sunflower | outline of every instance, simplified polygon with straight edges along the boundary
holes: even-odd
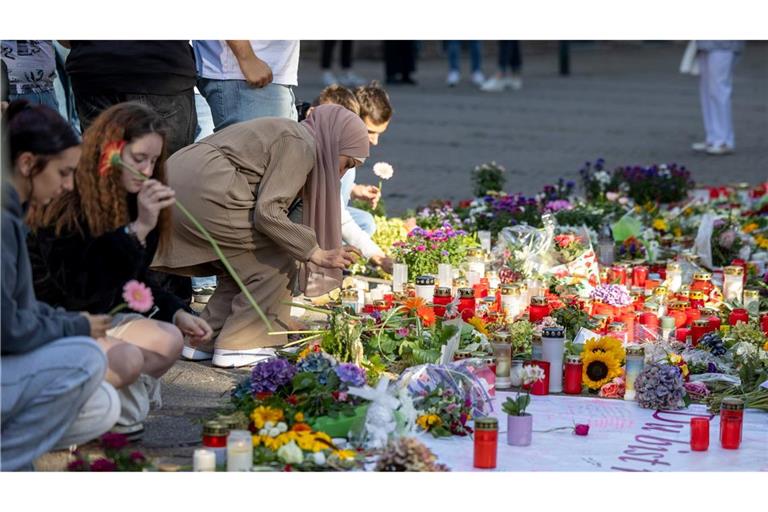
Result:
[[[474,327],[476,331],[486,336],[489,336],[489,333],[487,329],[487,325],[485,321],[477,316],[471,318],[466,322]]]
[[[616,377],[620,376],[621,372],[620,362],[612,352],[605,352],[599,351],[589,352],[585,351],[582,355],[583,368],[582,379],[585,385],[594,390],[598,390],[605,384],[611,381]]]
[[[283,411],[280,409],[275,409],[270,407],[260,406],[253,410],[250,417],[256,427],[259,429],[263,428],[266,422],[270,421],[275,424],[283,419],[284,415]]]
[[[600,338],[591,338],[586,342],[582,356],[586,353],[598,352],[609,353],[620,362],[625,358],[625,351],[620,340],[617,338],[610,336],[605,336]]]

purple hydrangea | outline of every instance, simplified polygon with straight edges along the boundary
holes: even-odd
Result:
[[[614,306],[620,307],[630,305],[633,301],[626,287],[622,285],[608,284],[598,285],[591,293],[590,297],[595,300]]]
[[[324,385],[327,383],[329,374],[337,364],[336,360],[331,356],[322,352],[313,352],[299,362],[296,368],[301,372],[305,372],[314,373],[319,384]]]
[[[685,384],[681,371],[677,366],[655,363],[645,367],[635,381],[636,394],[638,403],[644,408],[674,410],[684,406]]]
[[[259,363],[252,369],[251,380],[251,389],[252,393],[274,392],[280,387],[290,383],[297,370],[292,364],[283,359],[276,358]]]
[[[366,381],[365,375],[365,371],[352,363],[342,363],[335,367],[335,372],[341,382],[349,387],[360,387],[364,385]]]

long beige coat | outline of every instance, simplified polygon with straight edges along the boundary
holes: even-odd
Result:
[[[315,142],[312,136],[296,122],[275,118],[263,118],[233,125],[175,153],[168,161],[168,180],[178,199],[212,235],[276,330],[287,329],[290,307],[281,303],[289,300],[298,262],[306,262],[318,245],[314,231],[309,227],[292,222],[287,215],[290,205],[297,199],[314,164]],[[171,273],[190,276],[219,275],[219,284],[202,315],[214,329],[215,347],[237,350],[285,344],[285,336],[268,336],[266,328],[221,264],[210,245],[194,226],[178,209],[174,207],[172,240],[167,250],[155,257],[153,268]]]

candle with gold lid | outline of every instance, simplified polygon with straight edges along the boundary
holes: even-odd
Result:
[[[743,303],[744,309],[747,309],[748,313],[752,316],[758,316],[759,312],[760,299],[759,290],[753,289],[746,289],[743,293]]]
[[[727,266],[723,268],[723,299],[726,301],[738,301],[742,300],[743,289],[744,285],[744,269],[740,266]]]
[[[666,271],[666,283],[669,289],[673,293],[677,293],[682,285],[682,269],[680,264],[676,262],[671,262],[667,264]]]

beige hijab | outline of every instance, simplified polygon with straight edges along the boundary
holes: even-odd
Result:
[[[301,123],[315,139],[315,165],[309,174],[303,190],[303,223],[315,231],[319,247],[326,250],[342,247],[340,195],[339,155],[345,155],[361,161],[369,156],[369,143],[366,125],[359,117],[350,111],[337,105],[320,105]],[[317,266],[310,262],[302,266],[300,277],[300,283],[305,295],[312,297],[321,295],[341,285],[342,271],[338,269],[328,269]]]

